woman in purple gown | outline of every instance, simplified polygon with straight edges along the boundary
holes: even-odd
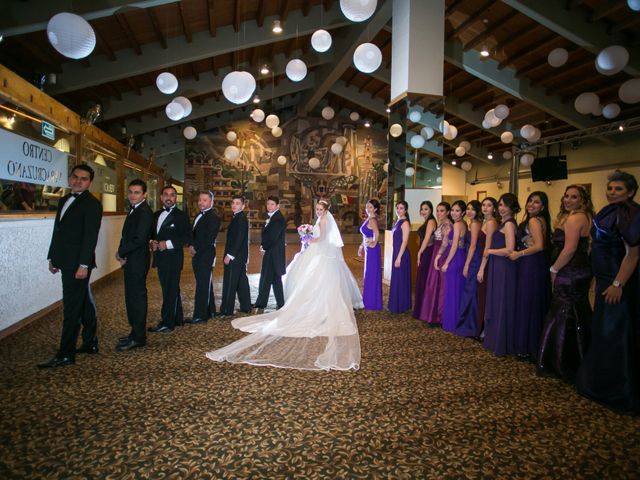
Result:
[[[428,326],[439,326],[442,322],[442,310],[444,299],[444,292],[443,277],[439,267],[441,264],[441,258],[436,259],[434,254],[434,259],[430,264],[426,282],[425,291],[420,309],[419,319],[427,322]],[[451,207],[449,203],[445,202],[440,202],[436,208],[436,217],[438,222],[438,226],[434,233],[434,238],[433,251],[438,252],[441,246],[444,236],[448,235],[448,231],[451,225],[451,220],[449,216]]]
[[[393,264],[391,276],[388,308],[393,313],[402,313],[411,309],[411,299],[412,295],[411,282],[411,261],[410,254],[408,250],[408,242],[410,230],[410,224],[408,212],[408,205],[406,201],[400,200],[396,205],[397,220],[392,229],[393,245]]]
[[[528,196],[525,208],[526,212],[524,220],[518,227],[516,235],[516,250],[509,255],[510,259],[516,263],[517,271],[517,301],[514,326],[515,352],[519,358],[536,360],[543,323],[550,303],[551,289],[549,273],[548,250],[550,243],[550,219],[547,193],[535,191]]]
[[[553,246],[551,258],[552,264],[550,269],[553,292],[550,307],[546,316],[541,338],[537,362],[537,373],[542,376],[556,375],[565,381],[571,383],[575,382],[576,372],[587,350],[589,343],[592,312],[589,300],[589,293],[592,277],[591,261],[589,253],[589,233],[594,212],[588,191],[582,185],[570,185],[565,189],[551,242]]]
[[[426,281],[433,257],[434,247],[434,238],[433,233],[437,227],[437,223],[433,214],[433,206],[431,202],[427,200],[422,202],[420,206],[420,214],[425,221],[419,228],[417,232],[420,243],[420,248],[417,255],[417,268],[415,288],[413,316],[418,319],[420,314],[420,309],[426,292]]]
[[[476,200],[472,200],[467,205],[466,216],[469,221],[469,226],[466,238],[467,250],[465,263],[462,272],[464,279],[464,288],[460,302],[459,311],[459,315],[456,326],[455,334],[464,337],[476,337],[478,328],[478,283],[477,276],[480,265],[484,247],[484,242],[479,242],[480,237],[484,235],[482,232],[482,219],[481,206],[480,202]]]
[[[514,340],[517,278],[516,265],[507,257],[515,250],[516,238],[516,227],[514,217],[520,210],[517,197],[511,193],[505,193],[500,198],[498,204],[498,210],[501,217],[501,224],[499,229],[494,233],[491,248],[486,251],[486,255],[489,255],[486,308],[485,313],[485,327],[484,346],[498,356],[516,353]]]
[[[377,219],[380,209],[380,202],[376,199],[370,199],[366,206],[367,219],[361,225],[360,230],[363,239],[358,251],[359,256],[364,256],[365,260],[363,284],[363,302],[365,310],[382,310],[382,281],[381,258],[381,250],[378,242],[379,238],[379,231]]]
[[[451,216],[453,220],[453,228],[450,229],[448,236],[444,239],[440,251],[448,251],[444,261],[440,268],[444,277],[445,286],[444,290],[445,294],[445,300],[442,318],[442,324],[443,330],[454,333],[456,328],[459,312],[460,303],[464,286],[464,281],[463,270],[466,258],[466,253],[465,242],[467,230],[467,226],[464,220],[464,216],[466,212],[466,204],[463,200],[458,200],[453,203],[451,210]]]
[[[476,339],[481,340],[484,335],[484,323],[486,300],[487,270],[488,257],[487,250],[492,247],[493,234],[499,229],[498,215],[498,203],[496,199],[492,197],[486,197],[481,204],[483,222],[478,241],[478,249],[480,252],[482,260],[477,274],[478,286],[478,322]]]

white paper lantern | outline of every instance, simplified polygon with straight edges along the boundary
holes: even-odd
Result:
[[[282,166],[284,166],[287,162],[287,157],[282,155],[279,155],[277,159],[277,163]]]
[[[353,111],[353,112],[350,113],[350,119],[355,122],[359,120],[360,116],[358,112]]]
[[[509,108],[505,105],[504,104],[500,104],[495,107],[494,115],[495,115],[498,119],[503,120],[507,118],[510,112]]]
[[[534,127],[534,131],[533,134],[527,139],[531,142],[537,142],[541,137],[541,132],[539,128]]]
[[[596,64],[599,72],[605,75],[613,75],[624,69],[628,62],[629,58],[629,53],[623,46],[615,45],[606,48],[601,51],[596,58]]]
[[[237,139],[237,135],[235,131],[229,131],[226,135],[226,139],[230,142],[235,142]]]
[[[612,103],[605,105],[602,110],[602,113],[604,117],[608,119],[612,119],[616,118],[619,114],[621,110],[619,105],[615,103]]]
[[[445,120],[442,120],[439,124],[439,131],[443,133],[448,128],[449,124],[449,122]]]
[[[462,170],[466,172],[470,171],[472,167],[472,163],[468,161],[463,161],[460,167],[461,167]]]
[[[423,147],[425,143],[425,138],[420,135],[415,134],[417,135],[412,136],[410,140],[410,145],[414,148],[418,149]]]
[[[439,184],[443,183],[442,182],[442,177],[440,176],[439,175],[436,179],[436,183]]]
[[[311,41],[312,48],[316,51],[321,53],[327,51],[331,47],[332,43],[332,39],[331,34],[327,31],[323,29],[319,29],[312,34]]]
[[[382,62],[382,54],[379,48],[374,43],[363,43],[356,48],[353,55],[353,61],[355,66],[360,72],[367,73],[371,73],[377,70],[380,66]]]
[[[88,22],[81,16],[66,12],[62,12],[52,16],[47,25],[47,36],[50,43],[59,53],[66,57],[74,59],[79,59],[84,58],[91,54],[95,47],[96,43],[96,38],[94,30]]]
[[[279,124],[279,118],[276,114],[271,114],[266,117],[265,123],[267,127],[272,129],[278,126]]]
[[[403,130],[401,125],[396,123],[397,124],[392,124],[389,129],[389,132],[392,137],[396,138],[400,136],[402,134]]]
[[[271,134],[276,138],[278,138],[282,136],[283,132],[282,128],[278,126],[277,126],[273,128],[272,127]]]
[[[231,145],[225,148],[224,154],[225,158],[231,161],[232,161],[236,160],[239,156],[240,154],[240,150],[235,146]]]
[[[523,138],[528,139],[535,133],[535,127],[529,124],[525,124],[520,130],[520,133]]]
[[[307,75],[307,66],[302,60],[298,59],[293,59],[288,62],[285,69],[285,72],[287,76],[291,81],[296,82],[302,81]]]
[[[455,148],[455,155],[459,157],[463,157],[466,153],[465,147],[459,146]]]
[[[513,133],[509,131],[506,131],[501,134],[500,138],[502,142],[507,144],[512,142],[514,138]]]
[[[484,129],[488,129],[492,128],[492,126],[487,119],[483,119],[482,122],[482,126]]]
[[[636,79],[631,79],[624,82],[619,89],[618,94],[619,98],[625,103],[630,104],[634,104],[640,102],[640,78],[634,78]]]
[[[184,114],[184,110],[181,104],[175,102],[171,102],[166,106],[165,111],[168,118],[174,121],[182,120]]]
[[[351,21],[356,22],[363,22],[372,16],[375,11],[377,4],[377,0],[340,0],[340,8],[345,17]]]
[[[416,123],[420,121],[422,117],[422,115],[420,111],[416,110],[412,110],[409,114],[409,118],[412,122]]]
[[[314,170],[320,167],[320,161],[318,158],[314,157],[313,157],[309,159],[308,163],[310,168]]]
[[[460,147],[464,148],[465,152],[467,152],[471,150],[471,143],[465,140],[463,141],[461,141],[459,145]]]
[[[520,158],[520,162],[522,166],[529,167],[531,166],[534,160],[534,159],[533,155],[529,153],[524,153]]]
[[[405,175],[408,177],[412,177],[415,173],[415,169],[412,167],[407,167],[405,171]]]
[[[172,73],[168,72],[163,72],[158,75],[156,79],[156,85],[158,89],[161,93],[167,94],[171,94],[175,92],[178,88],[178,81],[176,77]]]
[[[197,134],[197,130],[193,127],[192,126],[188,126],[184,128],[183,133],[184,137],[187,139],[191,140],[195,138]]]
[[[456,127],[453,125],[449,125],[446,129],[445,127],[445,131],[442,135],[448,140],[452,140],[456,138],[458,132]]]
[[[510,160],[513,156],[512,152],[508,150],[506,152],[505,150],[502,154],[503,159],[508,160]]]
[[[192,112],[192,105],[188,98],[181,96],[179,96],[175,98],[174,97],[173,102],[179,103],[183,108],[184,112],[183,114],[183,118],[185,118],[191,114]]]
[[[224,97],[229,101],[235,104],[241,104],[247,102],[252,96],[256,88],[256,82],[254,77],[249,72],[243,71],[234,71],[227,74],[222,81],[222,89]]]
[[[563,48],[556,48],[549,53],[547,58],[548,62],[552,67],[556,68],[560,67],[564,65],[568,59],[568,51]]]
[[[265,113],[263,110],[259,109],[254,109],[250,115],[250,116],[255,122],[259,123],[263,121],[265,117]]]
[[[434,132],[433,128],[429,127],[423,127],[421,130],[421,135],[427,139],[427,140],[431,139],[434,135],[435,132]]]
[[[333,108],[329,106],[325,106],[322,110],[321,113],[322,117],[326,120],[330,120],[334,118],[335,114],[335,112]]]
[[[640,11],[640,0],[627,0],[627,3],[630,9],[634,11]]]
[[[342,144],[335,142],[337,143],[333,143],[331,147],[331,152],[336,155],[340,154],[343,150],[343,145],[340,145]]]
[[[603,106],[600,104],[598,104],[591,113],[595,116],[601,116],[603,112]]]
[[[343,136],[340,136],[336,138],[336,143],[337,143],[343,146],[343,147],[347,144],[348,140],[347,138]]]
[[[598,95],[592,92],[586,92],[581,94],[575,99],[574,106],[577,111],[582,114],[590,114],[600,102]]]

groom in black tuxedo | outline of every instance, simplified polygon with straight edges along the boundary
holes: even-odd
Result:
[[[167,333],[173,331],[176,325],[181,326],[184,321],[180,290],[180,278],[184,259],[183,248],[190,243],[191,233],[190,224],[187,214],[176,207],[177,192],[173,186],[165,186],[162,191],[161,200],[164,207],[154,215],[152,234],[150,247],[153,252],[163,295],[163,302],[161,310],[161,321],[154,327],[147,329],[152,332]]]
[[[59,200],[48,257],[50,272],[54,274],[60,271],[62,276],[63,298],[63,311],[64,315],[60,345],[58,352],[51,360],[37,365],[40,368],[52,368],[75,364],[75,353],[98,353],[97,325],[96,310],[90,288],[90,273],[95,266],[95,252],[102,215],[102,205],[88,190],[94,178],[94,170],[89,165],[77,165],[73,169],[69,178],[71,193]],[[75,348],[81,324],[83,344],[79,350]]]
[[[230,205],[234,216],[228,228],[225,249],[222,300],[220,310],[220,315],[225,316],[233,315],[235,307],[236,293],[240,304],[240,310],[244,313],[249,313],[251,308],[250,297],[250,292],[247,275],[249,231],[249,223],[244,212],[245,200],[243,196],[234,196]]]
[[[153,213],[146,200],[147,194],[147,185],[142,179],[134,179],[128,185],[128,199],[131,206],[123,226],[121,240],[115,256],[123,268],[124,274],[125,302],[128,320],[131,328],[129,335],[121,338],[116,348],[119,351],[125,351],[145,345],[147,312],[148,302],[146,282],[150,261],[149,242],[151,238],[153,223]]]
[[[216,240],[220,225],[220,220],[213,210],[213,194],[209,192],[200,192],[198,199],[198,205],[200,212],[194,220],[192,231],[192,241],[189,247],[189,252],[192,258],[192,265],[196,282],[196,286],[193,315],[191,319],[186,320],[186,323],[196,324],[206,322],[216,314],[213,286],[212,270],[216,256]]]
[[[269,217],[262,231],[261,250],[263,257],[258,296],[256,300],[254,313],[262,313],[267,304],[270,291],[272,286],[278,310],[284,303],[283,285],[281,277],[286,272],[285,241],[286,221],[279,209],[279,198],[275,196],[269,196],[266,203],[267,212]]]

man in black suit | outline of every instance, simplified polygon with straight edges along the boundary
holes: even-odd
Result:
[[[228,228],[225,249],[222,301],[219,314],[223,316],[233,315],[235,307],[236,293],[240,304],[240,310],[244,313],[248,313],[251,309],[249,284],[246,270],[248,259],[249,223],[244,212],[245,200],[243,196],[233,196],[231,204],[233,218]]]
[[[121,242],[115,255],[124,270],[125,301],[129,323],[131,327],[129,335],[121,338],[116,348],[119,351],[125,351],[145,345],[146,337],[146,325],[148,301],[146,283],[150,260],[149,243],[152,231],[153,213],[146,200],[147,194],[147,185],[142,179],[134,179],[128,185],[128,199],[131,206],[123,226]]]
[[[88,190],[94,177],[94,170],[89,165],[79,165],[74,167],[69,178],[71,193],[64,197],[59,202],[51,242],[48,254],[49,270],[54,274],[61,270],[63,293],[63,308],[64,316],[60,346],[57,354],[49,361],[37,365],[40,368],[52,368],[75,364],[75,353],[98,353],[98,349],[96,309],[90,289],[90,273],[95,266],[95,252],[102,215],[102,205]],[[83,344],[79,350],[75,348],[81,324]]]
[[[161,310],[161,321],[155,326],[147,330],[152,332],[167,333],[173,331],[176,325],[181,326],[184,321],[180,290],[180,277],[184,261],[183,246],[190,244],[190,227],[188,215],[176,207],[177,192],[173,186],[165,186],[162,192],[161,198],[164,208],[154,214],[153,226],[150,247],[153,252],[163,295],[163,302]]]
[[[216,239],[220,226],[220,220],[213,210],[213,194],[209,192],[200,192],[198,199],[198,205],[200,212],[194,220],[192,231],[192,241],[189,247],[196,284],[193,316],[185,322],[194,324],[207,322],[209,318],[214,317],[216,313],[213,289],[212,272],[216,255]]]
[[[258,296],[256,300],[254,313],[258,314],[263,312],[267,304],[270,291],[272,286],[278,310],[284,303],[283,287],[281,278],[286,270],[285,240],[286,222],[284,217],[279,210],[279,198],[275,196],[269,196],[266,203],[266,207],[269,217],[262,231],[261,248],[263,256]]]

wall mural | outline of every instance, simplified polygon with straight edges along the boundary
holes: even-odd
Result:
[[[231,219],[230,201],[234,194],[243,193],[248,200],[246,210],[252,229],[261,229],[265,216],[264,204],[268,195],[277,195],[280,199],[280,207],[288,222],[288,229],[293,231],[298,224],[311,222],[315,199],[324,198],[331,202],[331,210],[343,233],[357,233],[367,199],[378,198],[385,207],[386,201],[386,174],[383,167],[387,157],[386,133],[338,120],[327,121],[321,118],[309,117],[296,117],[279,126],[283,131],[279,138],[274,137],[270,128],[251,120],[236,122],[220,130],[199,133],[193,141],[187,142],[185,161],[185,199],[187,207],[192,216],[197,212],[197,191],[210,189],[214,194],[214,207],[225,224]]]

